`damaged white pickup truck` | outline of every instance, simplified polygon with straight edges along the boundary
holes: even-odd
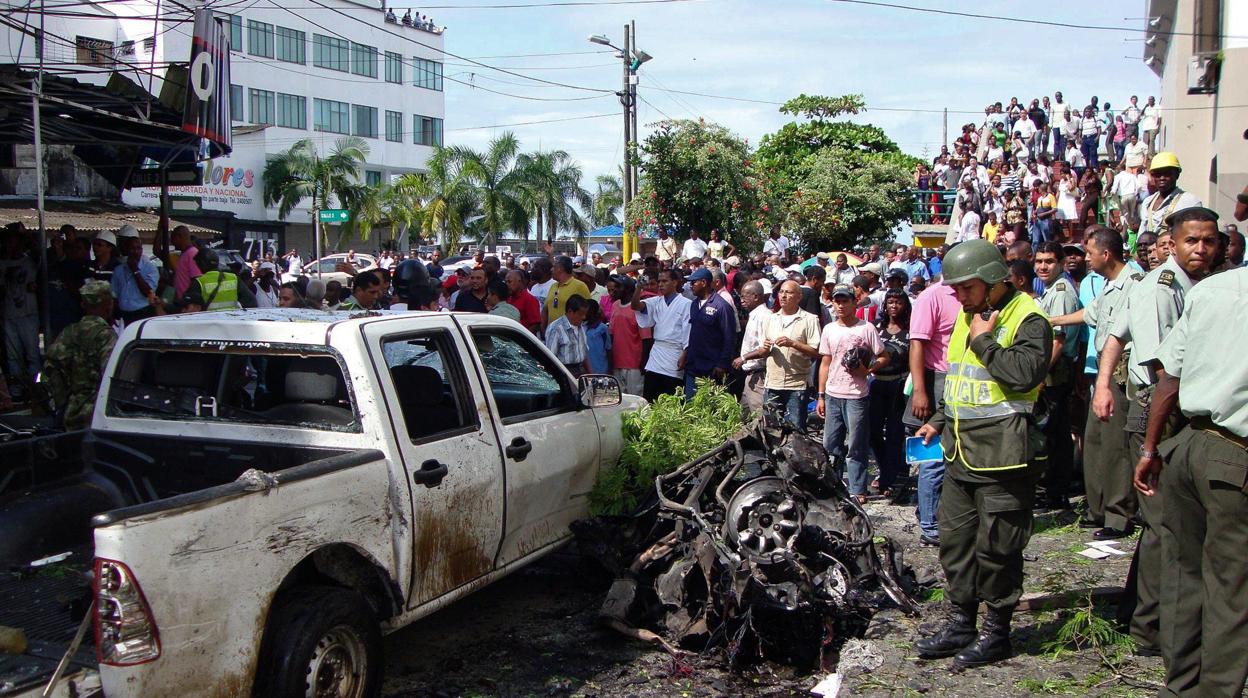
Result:
[[[516,323],[483,314],[377,313],[349,317],[342,313],[277,310],[195,314],[145,321],[126,329],[106,369],[91,429],[82,440],[82,477],[90,480],[94,566],[94,642],[105,696],[369,696],[378,694],[382,671],[380,636],[424,616],[550,551],[570,538],[569,523],[587,514],[588,496],[600,468],[613,465],[622,449],[621,416],[644,403],[606,376],[572,377],[538,341]]]

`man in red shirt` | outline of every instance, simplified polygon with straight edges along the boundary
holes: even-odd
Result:
[[[645,363],[648,345],[652,336],[652,330],[648,328],[640,328],[630,304],[635,290],[635,283],[626,277],[618,276],[612,279],[615,283],[611,284],[611,292],[615,301],[609,325],[611,340],[611,354],[613,373],[619,381],[623,392],[641,396],[643,389],[642,367]]]
[[[540,337],[541,323],[541,313],[538,301],[528,290],[528,275],[525,271],[516,269],[509,272],[506,277],[506,282],[510,295],[508,302],[519,310],[520,316],[520,323],[536,335]]]

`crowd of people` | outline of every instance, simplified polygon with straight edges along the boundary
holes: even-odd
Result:
[[[964,124],[957,139],[928,163],[919,164],[913,177],[918,199],[916,223],[949,225],[948,242],[982,238],[1010,244],[1018,240],[1078,242],[1083,228],[1096,222],[1123,232],[1131,245],[1139,232],[1156,231],[1162,220],[1140,215],[1144,200],[1159,191],[1152,172],[1178,167],[1171,153],[1158,155],[1155,146],[1162,122],[1161,111],[1151,95],[1142,105],[1138,96],[1131,96],[1127,108],[1119,110],[1093,96],[1085,107],[1071,106],[1058,91],[1054,96],[1031,100],[1027,107],[1014,97],[1006,107],[999,102],[985,108],[984,122]]]
[[[1044,177],[1016,181],[1041,197],[1006,234],[982,224],[979,235],[959,235],[934,250],[905,245],[802,257],[793,241],[774,228],[756,253],[744,254],[713,231],[705,241],[695,232],[682,242],[661,231],[653,254],[628,260],[558,255],[496,256],[478,250],[470,263],[447,269],[436,251],[428,258],[385,253],[374,268],[357,272],[349,254],[340,269],[354,274],[348,285],[303,274],[297,251],[232,269],[182,227],[171,232],[177,258],[157,268],[130,226],[87,239],[65,229],[50,243],[48,299],[38,298],[30,232],[11,224],[3,235],[5,350],[11,388],[20,397],[41,367],[68,427],[89,425],[91,402],[78,395],[107,359],[115,326],[164,313],[271,307],[353,311],[412,310],[492,313],[513,320],[540,339],[573,375],[613,373],[625,391],[653,399],[673,391],[691,397],[703,379],[723,384],[749,410],[797,431],[819,431],[834,470],[860,504],[872,496],[907,502],[912,485],[921,544],[939,547],[954,615],[949,625],[917,645],[925,657],[954,656],[972,667],[1009,656],[1009,620],[1022,588],[1022,557],[1035,507],[1069,508],[1072,494],[1087,494],[1079,522],[1101,540],[1124,538],[1142,526],[1129,597],[1135,605],[1129,630],[1139,653],[1166,657],[1168,685],[1243,687],[1245,663],[1209,646],[1209,637],[1242,649],[1246,641],[1243,552],[1212,551],[1207,542],[1222,534],[1245,541],[1248,425],[1244,372],[1182,351],[1203,331],[1218,335],[1228,355],[1245,341],[1245,322],[1224,324],[1245,297],[1244,236],[1176,184],[1182,169],[1173,153],[1146,154],[1148,194],[1128,216],[1076,218],[1053,235],[1029,235],[1028,228],[1046,210]],[[1000,189],[1007,222],[1018,192],[995,171],[985,184],[973,154],[954,213],[965,223]],[[910,463],[905,454],[907,436],[940,440],[944,458]],[[1022,128],[1013,103],[1002,120],[1024,138],[1023,149],[1045,151],[1046,137]],[[37,309],[47,302],[53,331],[40,342]],[[1214,450],[1225,468],[1211,475],[1197,457]],[[1210,559],[1237,566],[1235,574],[1208,576]],[[982,601],[990,610],[979,633],[975,610]],[[1219,607],[1201,623],[1198,602]],[[1248,219],[1248,189],[1235,213]],[[1214,295],[1196,316],[1194,299]],[[1234,486],[1211,492],[1206,479]],[[1026,171],[1048,166],[1028,157]],[[1162,582],[1163,568],[1182,583]]]

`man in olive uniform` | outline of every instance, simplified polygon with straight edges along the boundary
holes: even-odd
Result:
[[[1248,501],[1248,363],[1236,359],[1248,344],[1248,323],[1242,321],[1242,310],[1248,298],[1248,269],[1241,268],[1211,276],[1188,293],[1182,316],[1152,357],[1160,373],[1134,482],[1146,501],[1165,491],[1160,530],[1166,572],[1161,586],[1161,628],[1166,657],[1165,685],[1159,696],[1241,696],[1248,673],[1244,652],[1248,641]],[[1175,438],[1162,444],[1161,437],[1177,402],[1189,423]]]
[[[1043,429],[1048,460],[1045,478],[1046,502],[1049,507],[1060,509],[1069,508],[1068,493],[1069,484],[1073,477],[1074,450],[1071,435],[1071,397],[1080,350],[1081,326],[1055,327],[1053,352],[1050,358],[1050,370],[1045,382],[1044,393],[1047,416]],[[1033,257],[1034,271],[1046,288],[1038,302],[1049,319],[1075,312],[1080,308],[1077,292],[1070,278],[1064,274],[1064,249],[1060,243],[1050,241],[1038,244]]]
[[[1186,295],[1198,281],[1208,276],[1222,243],[1217,226],[1217,214],[1209,209],[1198,207],[1181,209],[1166,219],[1175,241],[1175,253],[1136,284],[1127,296],[1125,307],[1115,317],[1099,363],[1093,409],[1099,420],[1108,421],[1114,414],[1113,395],[1110,383],[1127,344],[1131,344],[1130,360],[1127,367],[1127,391],[1128,409],[1126,425],[1132,452],[1142,447],[1152,398],[1160,371],[1147,365],[1155,357],[1158,346],[1178,321],[1183,309]],[[1164,561],[1158,532],[1162,513],[1162,496],[1138,498],[1139,513],[1144,525],[1132,562],[1135,573],[1128,581],[1129,592],[1133,587],[1135,606],[1130,623],[1130,633],[1137,646],[1137,653],[1150,656],[1165,655],[1167,649],[1159,632],[1159,600]],[[1176,433],[1178,424],[1172,420],[1170,428],[1161,435],[1163,439]]]
[[[80,290],[83,319],[65,329],[48,351],[43,376],[57,411],[61,415],[67,430],[84,429],[90,425],[101,376],[117,338],[111,326],[114,302],[109,282],[93,279],[85,283]]]
[[[1031,534],[1035,486],[1045,467],[1037,455],[1043,440],[1033,414],[1053,351],[1053,331],[1041,308],[1031,297],[1005,282],[1009,271],[999,251],[987,240],[971,240],[955,246],[944,259],[943,275],[962,305],[948,348],[949,367],[940,408],[916,434],[928,442],[939,434],[946,468],[938,515],[941,563],[947,580],[946,596],[955,609],[953,620],[938,632],[915,643],[922,658],[955,657],[960,666],[977,666],[1002,660],[1012,655],[1009,633],[1012,614],[1022,591],[1023,553]],[[976,611],[981,600],[989,607],[982,632],[976,637]]]
[[[1108,382],[1113,413],[1108,421],[1101,421],[1093,410],[1089,410],[1084,432],[1084,479],[1087,496],[1087,511],[1080,527],[1100,529],[1092,534],[1098,541],[1125,537],[1133,532],[1132,520],[1137,509],[1135,492],[1131,484],[1134,459],[1130,452],[1125,429],[1128,405],[1125,393],[1128,359],[1124,359]],[[1086,237],[1087,260],[1093,271],[1108,279],[1103,288],[1084,309],[1050,320],[1055,325],[1084,324],[1097,331],[1094,335],[1094,348],[1098,355],[1104,350],[1115,317],[1125,310],[1125,302],[1130,290],[1146,276],[1125,264],[1123,238],[1119,232],[1102,226],[1090,226]]]

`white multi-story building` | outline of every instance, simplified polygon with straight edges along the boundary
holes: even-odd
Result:
[[[279,222],[276,209],[262,205],[262,175],[266,159],[303,139],[312,139],[321,155],[329,155],[338,139],[349,135],[363,138],[369,150],[362,177],[368,183],[382,183],[402,173],[420,170],[443,135],[443,32],[429,21],[364,0],[305,0],[296,3],[261,0],[247,3],[220,3],[218,15],[228,28],[231,51],[231,79],[228,91],[234,125],[233,154],[206,163],[203,186],[171,188],[177,218],[220,230],[229,247],[253,246],[257,242],[311,249],[310,212],[306,203]],[[181,5],[150,0],[74,4],[75,12],[44,15],[44,63],[59,70],[82,68],[71,77],[102,85],[115,70],[158,95],[165,64],[190,60],[192,23]],[[0,61],[33,65],[37,60],[35,40],[9,29],[8,53]],[[153,188],[124,191],[124,203],[155,207],[158,193]],[[10,19],[38,27],[37,14],[11,14]]]
[[[1144,45],[1144,62],[1162,79],[1160,149],[1175,152],[1184,168],[1178,184],[1198,197],[1219,213],[1224,223],[1231,222],[1237,196],[1248,186],[1248,108],[1248,2],[1241,0],[1147,0],[1148,32]]]

